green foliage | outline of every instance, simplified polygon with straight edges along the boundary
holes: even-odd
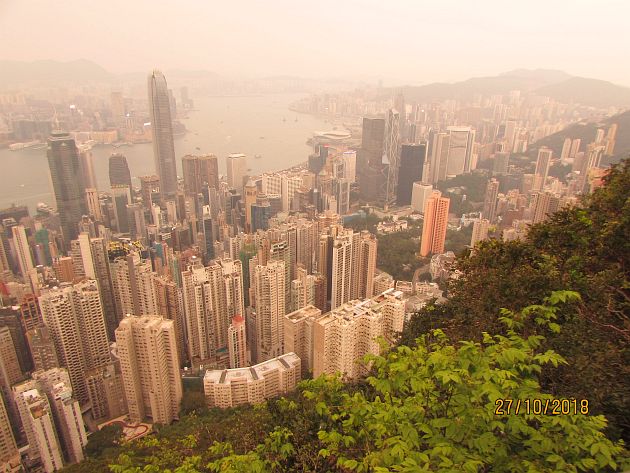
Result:
[[[364,218],[358,217],[353,219],[344,225],[344,227],[353,229],[355,231],[360,231],[367,230],[376,235],[376,227],[380,220],[376,215],[372,214],[367,214]]]
[[[390,274],[395,280],[411,280],[416,269],[420,268],[426,263],[418,258],[419,246],[419,238],[422,230],[421,226],[416,226],[405,231],[383,235],[378,235],[377,267],[382,270]]]
[[[86,455],[90,457],[96,457],[102,454],[105,450],[117,446],[122,436],[122,429],[120,425],[109,425],[93,433],[88,438],[88,442],[85,448]]]
[[[464,188],[463,194],[466,194],[467,201],[478,202],[483,202],[488,178],[485,173],[470,173],[466,174],[462,174],[443,181],[438,182],[436,186],[442,193],[447,193],[447,189],[451,188],[460,187]]]
[[[463,251],[470,245],[472,234],[473,226],[469,225],[468,227],[464,227],[459,230],[455,230],[447,229],[447,233],[445,243],[445,251],[452,251],[456,254],[459,254]]]

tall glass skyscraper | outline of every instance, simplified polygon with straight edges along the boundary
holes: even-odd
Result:
[[[78,232],[78,223],[83,215],[87,214],[87,210],[83,180],[79,158],[79,153],[73,138],[66,132],[57,131],[52,133],[48,140],[47,154],[53,188],[65,243],[69,245],[70,241],[77,238]]]
[[[163,74],[155,69],[148,77],[148,95],[153,135],[153,147],[156,172],[160,179],[160,193],[163,200],[176,194],[177,190],[177,174],[172,125],[172,121],[167,83]]]

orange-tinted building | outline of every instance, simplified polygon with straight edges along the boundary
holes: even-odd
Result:
[[[424,257],[436,253],[443,253],[447,229],[450,198],[442,197],[440,191],[434,191],[425,203],[424,220],[420,251],[420,256]]]

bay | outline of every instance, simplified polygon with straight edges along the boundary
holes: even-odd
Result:
[[[295,113],[288,109],[289,104],[300,98],[301,94],[276,94],[257,96],[216,96],[194,97],[196,110],[189,112],[187,119],[182,120],[189,131],[183,136],[175,137],[175,148],[178,159],[178,174],[181,175],[181,157],[187,154],[201,154],[212,153],[219,157],[219,170],[222,175],[226,173],[225,160],[230,153],[245,153],[248,158],[248,166],[252,175],[289,167],[306,161],[312,149],[305,141],[317,130],[327,130],[332,126],[322,119],[313,116]],[[0,149],[0,209],[13,204],[28,205],[32,213],[39,201],[54,206],[45,149],[26,149],[18,151]],[[92,150],[94,167],[100,191],[109,191],[108,159],[112,152],[120,152],[126,156],[135,185],[139,185],[136,177],[155,173],[152,143],[120,147],[116,149],[108,145],[95,146]],[[261,155],[261,159],[255,159],[255,155]]]

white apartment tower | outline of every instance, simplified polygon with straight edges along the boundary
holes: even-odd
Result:
[[[149,418],[156,423],[170,424],[173,420],[178,418],[179,407],[182,396],[182,385],[179,369],[179,361],[174,322],[158,316],[144,315],[142,316],[126,316],[121,322],[116,332],[117,355],[120,361],[124,387],[131,421],[139,422]]]

